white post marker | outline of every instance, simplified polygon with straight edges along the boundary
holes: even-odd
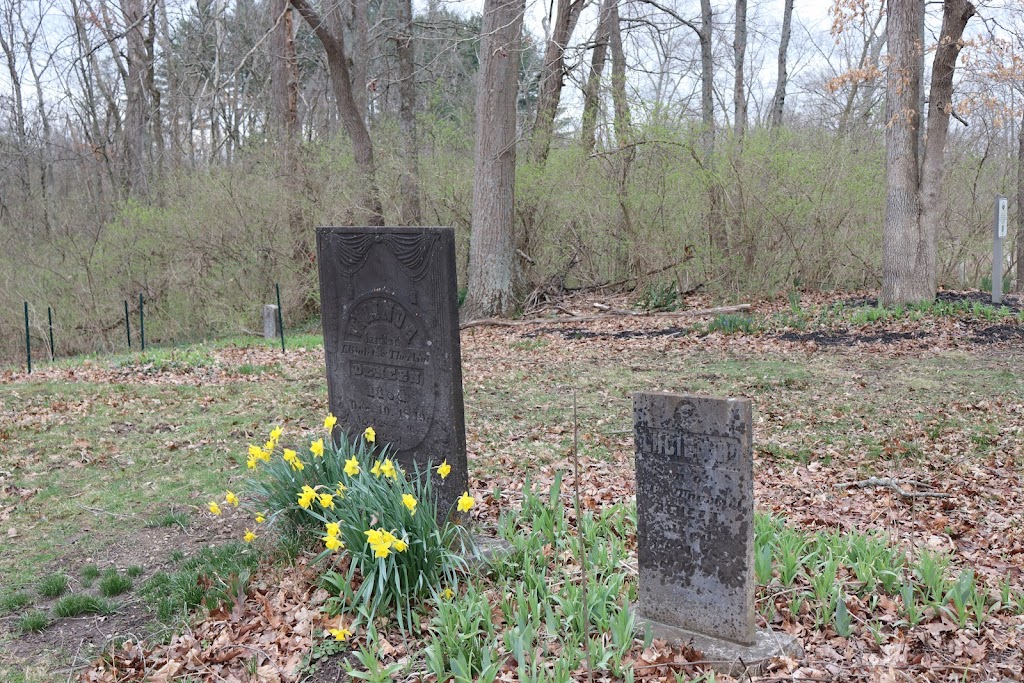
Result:
[[[1008,219],[1008,199],[1001,195],[996,195],[995,204],[994,237],[992,281],[992,303],[998,305],[1002,303],[1003,257],[1002,244],[1007,235]]]

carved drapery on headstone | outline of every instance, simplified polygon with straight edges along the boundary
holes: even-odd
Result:
[[[440,516],[449,511],[460,494],[468,488],[455,263],[454,232],[449,228],[321,228],[317,230],[324,339],[330,409],[339,419],[338,427],[352,435],[373,425],[379,441],[393,444],[398,460],[410,472],[447,461],[453,470],[444,481],[435,478]]]

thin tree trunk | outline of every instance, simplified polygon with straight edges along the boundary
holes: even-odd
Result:
[[[396,52],[399,70],[399,114],[403,160],[402,183],[401,224],[406,225],[419,225],[421,220],[420,192],[418,170],[418,146],[416,116],[416,101],[415,72],[413,43],[414,42],[412,0],[397,0],[397,18]]]
[[[476,140],[472,223],[469,260],[467,297],[462,310],[466,320],[508,314],[514,309],[517,274],[513,237],[516,128],[516,102],[525,0],[485,0],[481,41],[476,106]]]
[[[591,65],[584,93],[584,101],[581,126],[581,141],[585,152],[589,154],[594,149],[596,142],[596,124],[600,101],[600,86],[608,49],[611,8],[618,0],[602,0],[599,23],[595,34]]]
[[[543,163],[548,155],[554,131],[554,125],[565,77],[565,52],[583,5],[583,0],[557,0],[556,13],[551,35],[546,46],[539,87],[537,113],[531,141],[531,156],[535,162]]]
[[[1017,184],[1017,229],[1015,238],[1016,242],[1016,272],[1017,276],[1016,285],[1016,292],[1024,292],[1024,114],[1022,114],[1021,124],[1018,128]]]
[[[356,222],[374,226],[384,225],[384,220],[378,190],[376,185],[372,143],[366,124],[353,97],[353,89],[344,52],[343,34],[329,31],[323,20],[306,0],[290,0],[317,37],[325,50],[331,82],[340,119],[352,143],[356,165],[362,176],[362,199],[354,218]]]
[[[734,38],[734,59],[735,69],[734,92],[734,103],[735,131],[738,138],[742,139],[745,133],[747,122],[747,112],[744,81],[744,67],[747,36],[747,0],[736,0],[736,20]]]
[[[777,83],[772,102],[771,119],[771,129],[781,128],[783,117],[785,100],[788,81],[787,61],[788,57],[788,49],[791,33],[793,9],[795,0],[785,0],[778,58]]]
[[[708,178],[709,211],[708,216],[708,231],[711,248],[726,256],[729,251],[727,227],[722,214],[723,194],[715,157],[715,128],[713,90],[714,69],[713,56],[713,14],[710,0],[701,0],[701,22],[699,35],[701,59],[701,81],[702,85],[701,104],[704,150],[703,166]]]

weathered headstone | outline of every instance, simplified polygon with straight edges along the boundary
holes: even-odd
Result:
[[[276,339],[280,333],[280,329],[278,325],[278,309],[276,305],[268,304],[263,306],[262,314],[264,339]]]
[[[747,666],[785,652],[790,644],[785,636],[757,631],[755,622],[754,527],[752,442],[752,407],[749,399],[723,399],[662,393],[635,393],[634,402],[639,579],[638,617],[656,636],[676,641],[692,641],[708,660],[720,662],[725,670],[741,660]]]
[[[450,228],[374,228],[334,227],[317,229],[322,315],[330,410],[339,418],[338,427],[354,435],[373,425],[379,441],[393,445],[400,463],[411,473],[415,467],[437,466],[446,459],[452,470],[445,480],[436,479],[439,515],[444,515],[468,487],[457,296],[454,231]]]

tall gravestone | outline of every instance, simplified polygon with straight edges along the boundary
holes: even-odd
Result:
[[[639,583],[637,613],[642,623],[660,637],[678,641],[692,641],[708,661],[719,662],[727,672],[733,665],[751,666],[792,650],[793,642],[786,636],[757,630],[755,621],[754,526],[752,438],[752,407],[749,399],[723,399],[662,393],[635,393],[634,397]]]
[[[317,229],[321,302],[330,410],[339,419],[338,428],[358,435],[368,426],[374,426],[379,442],[392,444],[399,462],[411,473],[416,465],[422,470],[430,463],[434,468],[446,459],[452,470],[445,480],[434,479],[439,515],[444,515],[468,487],[457,296],[454,230],[440,227],[393,228],[326,227]]]

